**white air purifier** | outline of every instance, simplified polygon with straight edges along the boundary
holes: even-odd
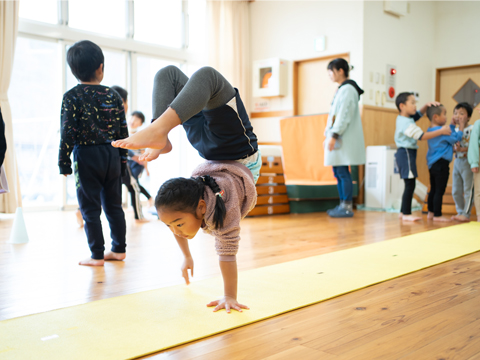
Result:
[[[385,209],[390,209],[398,206],[401,202],[402,195],[404,190],[404,183],[400,176],[396,170],[395,157],[396,149],[392,149],[387,146],[367,146],[366,151],[365,194],[365,206],[368,208]]]

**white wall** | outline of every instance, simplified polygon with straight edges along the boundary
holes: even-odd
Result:
[[[478,42],[478,37],[480,33],[480,1],[441,1],[436,4],[436,25],[435,29],[436,35],[435,43],[434,64],[435,68],[474,64],[480,64],[480,46]]]
[[[363,34],[364,42],[364,89],[363,104],[381,106],[381,103],[376,104],[375,97],[375,91],[386,92],[386,85],[381,83],[381,77],[386,74],[387,64],[397,66],[396,93],[407,91],[415,91],[419,93],[421,106],[426,102],[434,100],[433,84],[434,80],[434,60],[436,17],[436,2],[409,1],[409,13],[405,16],[397,17],[384,12],[384,1],[365,1],[364,6],[364,30]],[[386,102],[385,107],[396,108],[394,102]],[[376,73],[380,73],[380,83],[376,84],[375,77]],[[372,73],[374,78],[373,82],[369,81]]]
[[[350,75],[365,91],[362,100],[363,104],[383,106],[375,103],[375,91],[386,92],[386,84],[370,82],[370,74],[386,75],[386,64],[397,65],[396,92],[413,91],[420,93],[419,106],[435,99],[435,68],[480,63],[480,48],[476,42],[480,29],[480,1],[409,1],[409,13],[405,16],[397,17],[384,13],[384,1],[279,1],[257,0],[250,4],[251,28],[251,61],[277,57],[290,60],[288,92],[286,97],[267,99],[253,99],[252,105],[262,101],[268,105],[264,111],[293,110],[292,83],[292,61],[348,52],[355,69]],[[280,142],[279,118],[262,118],[251,120],[261,142]],[[326,51],[317,53],[314,49],[314,38],[325,34],[327,41]],[[395,108],[394,102],[387,102],[384,107]],[[249,111],[256,111],[254,106]]]
[[[288,93],[286,97],[268,99],[268,111],[287,110],[293,109],[292,83],[292,61],[350,52],[350,61],[355,67],[355,71],[351,72],[351,77],[361,85],[363,74],[363,3],[359,1],[272,1],[258,0],[250,3],[251,37],[251,53],[252,61],[276,57],[289,60],[288,87]],[[272,142],[281,141],[279,127],[279,118],[263,118],[251,120],[260,142]],[[326,50],[321,53],[314,50],[314,39],[322,35],[326,35]],[[251,111],[255,111],[255,105],[263,99],[253,99]]]

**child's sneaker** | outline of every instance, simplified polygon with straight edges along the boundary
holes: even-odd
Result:
[[[329,212],[328,213],[329,216],[335,218],[344,218],[353,217],[354,214],[353,211],[343,208],[345,207],[338,206],[337,208],[333,209]]]

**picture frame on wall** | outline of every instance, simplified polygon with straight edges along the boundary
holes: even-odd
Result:
[[[285,96],[287,93],[287,89],[288,61],[278,58],[269,59],[254,61],[253,66],[253,97],[268,97]]]

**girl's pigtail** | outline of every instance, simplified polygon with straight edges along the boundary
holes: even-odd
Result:
[[[215,229],[222,228],[224,224],[224,220],[226,216],[226,210],[225,203],[222,197],[224,193],[213,178],[208,175],[201,177],[206,185],[208,185],[214,193],[216,198],[215,209],[213,218]]]

